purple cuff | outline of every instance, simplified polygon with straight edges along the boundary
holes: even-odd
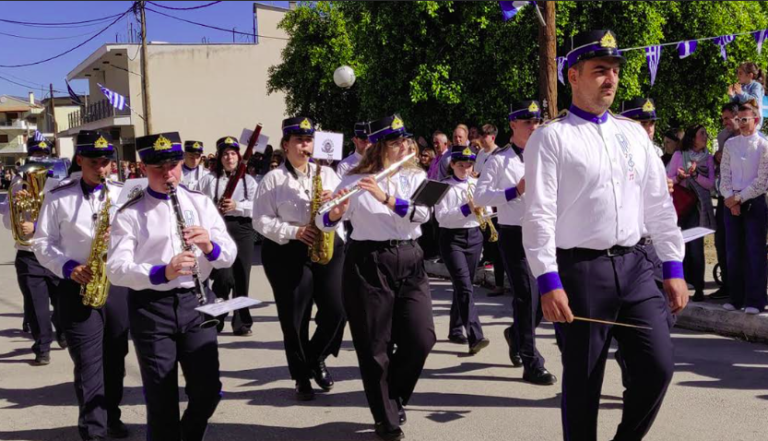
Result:
[[[221,249],[220,247],[217,243],[212,241],[213,248],[211,252],[207,254],[205,254],[206,259],[211,262],[217,260],[221,253]]]
[[[150,270],[149,276],[150,282],[154,285],[159,285],[164,284],[169,282],[165,274],[166,266],[168,265],[154,265]]]
[[[562,289],[563,287],[561,280],[557,271],[546,273],[538,277],[537,280],[540,294],[542,295],[556,289]]]
[[[64,278],[65,279],[70,279],[73,271],[76,267],[80,265],[80,263],[76,261],[72,260],[68,260],[63,266],[62,270]]]
[[[323,222],[324,226],[328,228],[333,227],[338,224],[338,222],[342,219],[340,219],[336,221],[335,222],[330,220],[330,212],[328,212],[323,215]]]
[[[463,217],[467,217],[471,214],[471,210],[468,204],[465,204],[460,207],[461,213],[465,216]]]
[[[406,216],[409,206],[409,202],[405,200],[396,197],[395,201],[394,212],[403,218]]]
[[[518,196],[518,193],[516,187],[510,187],[505,190],[505,197],[507,201],[510,201],[514,199]]]
[[[674,279],[684,279],[683,265],[682,262],[676,261],[667,261],[669,262],[664,262],[662,267],[663,271],[663,280]]]

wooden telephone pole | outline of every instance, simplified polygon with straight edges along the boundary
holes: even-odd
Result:
[[[544,21],[544,25],[540,24],[539,29],[539,57],[540,61],[539,82],[539,96],[547,118],[553,118],[558,115],[557,100],[557,77],[556,26],[555,1],[539,1],[533,7],[540,7]]]
[[[148,60],[147,41],[146,37],[147,33],[146,28],[145,1],[138,1],[137,3],[140,10],[142,46],[141,49],[141,65],[142,87],[142,96],[144,120],[144,127],[145,135],[149,135],[152,134],[151,114],[151,108],[149,91]]]

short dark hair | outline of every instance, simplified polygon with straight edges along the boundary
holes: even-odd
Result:
[[[739,109],[739,105],[738,104],[733,102],[729,102],[721,106],[721,113],[725,111],[729,111],[735,114],[738,110]]]
[[[496,126],[492,124],[486,124],[481,127],[480,134],[483,136],[497,136],[498,134],[498,130]]]

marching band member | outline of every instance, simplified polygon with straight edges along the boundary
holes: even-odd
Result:
[[[337,173],[341,179],[353,168],[360,162],[365,152],[371,145],[370,141],[368,139],[369,126],[367,122],[359,122],[355,124],[354,131],[354,136],[352,140],[355,147],[353,154],[343,159],[337,166]]]
[[[257,190],[257,184],[253,177],[246,173],[237,184],[231,198],[222,198],[231,176],[237,171],[241,159],[240,146],[235,137],[227,136],[219,139],[216,144],[217,150],[215,171],[203,177],[197,184],[197,189],[211,198],[218,207],[223,216],[229,234],[237,246],[237,258],[231,268],[215,271],[213,277],[213,290],[218,298],[227,299],[233,290],[233,297],[248,297],[249,286],[254,242],[252,222],[253,201]],[[244,308],[233,312],[232,325],[233,334],[237,336],[248,336],[252,334],[251,328],[253,323],[249,308]],[[223,329],[225,316],[219,318],[219,333]]]
[[[348,173],[339,186],[339,194],[345,194],[347,187],[356,183],[364,190],[325,214],[316,216],[316,225],[325,231],[330,231],[343,219],[351,221],[354,228],[345,261],[342,286],[345,306],[360,367],[367,399],[376,424],[376,434],[384,440],[398,440],[404,437],[400,426],[406,419],[404,409],[413,392],[427,357],[436,341],[428,279],[424,265],[424,255],[416,240],[421,234],[420,224],[429,220],[430,209],[411,204],[410,197],[427,175],[414,162],[410,162],[378,184],[371,175],[381,171],[407,155],[410,149],[409,134],[398,114],[371,123],[369,139],[373,145],[357,167]]]
[[[177,197],[185,222],[182,239],[173,202],[168,194],[168,184],[175,186],[182,180],[182,145],[177,132],[139,137],[135,142],[149,183],[147,189],[129,201],[118,211],[113,223],[107,265],[109,279],[113,284],[129,288],[130,329],[140,366],[147,410],[148,439],[168,441],[198,441],[203,439],[209,418],[213,415],[220,399],[221,388],[216,330],[200,326],[204,316],[194,309],[200,305],[193,274],[197,268],[199,280],[204,283],[214,268],[226,268],[235,261],[236,248],[215,205],[203,194],[177,186]],[[185,376],[188,405],[183,417],[179,417],[178,376],[179,363]],[[199,293],[200,297],[212,300],[207,294]],[[194,247],[189,251],[184,251],[185,245]]]
[[[105,307],[97,309],[84,305],[81,296],[81,287],[90,283],[95,275],[87,264],[93,241],[107,239],[94,237],[103,205],[109,201],[113,208],[123,184],[103,180],[110,172],[116,151],[107,132],[80,131],[76,140],[76,161],[82,170],[82,177],[67,181],[46,195],[37,223],[33,248],[39,262],[61,279],[59,286],[60,321],[68,343],[69,352],[74,364],[74,386],[79,405],[78,429],[83,440],[97,440],[106,437],[124,438],[128,436],[128,429],[120,420],[121,414],[119,407],[122,398],[125,369],[124,359],[128,351],[128,319],[126,290],[116,287],[110,288]]]
[[[189,189],[195,189],[199,181],[205,176],[210,173],[202,163],[202,156],[204,152],[204,147],[203,142],[199,141],[187,140],[184,144],[184,161],[182,167],[183,177],[181,183]]]
[[[316,164],[308,162],[313,150],[314,122],[302,116],[283,120],[281,146],[286,155],[286,160],[282,165],[266,174],[259,186],[255,204],[253,226],[265,239],[262,245],[262,260],[265,272],[274,293],[291,378],[296,382],[295,390],[297,399],[304,401],[314,399],[314,392],[309,378],[314,378],[318,386],[326,392],[334,387],[334,381],[325,364],[325,359],[330,355],[338,356],[346,322],[341,295],[341,280],[344,257],[343,230],[339,228],[328,230],[336,232],[332,244],[326,244],[333,249],[332,258],[325,264],[310,261],[309,253],[320,233],[311,221],[310,204],[317,197],[322,203],[329,198],[332,190],[339,184],[339,178],[331,168],[321,165],[319,172],[322,193],[318,194]],[[310,337],[309,325],[313,303],[317,305],[316,332]]]
[[[526,100],[512,104],[508,118],[512,136],[510,143],[493,154],[478,182],[475,198],[477,204],[496,206],[498,211],[499,227],[499,247],[506,272],[513,290],[513,325],[503,331],[509,347],[510,360],[515,367],[524,366],[523,380],[528,382],[540,385],[554,385],[557,379],[544,367],[545,359],[536,348],[535,339],[535,332],[543,317],[536,280],[532,275],[524,250],[522,238],[522,221],[525,210],[525,174],[524,152],[528,139],[541,122],[540,104],[535,100]]]
[[[452,310],[456,309],[466,333],[469,346],[469,354],[473,355],[489,345],[489,340],[485,338],[475,305],[473,293],[473,282],[483,245],[483,237],[476,213],[476,208],[471,196],[477,181],[472,175],[473,167],[477,157],[476,151],[470,147],[460,146],[452,146],[450,167],[452,176],[445,179],[452,187],[435,208],[436,218],[440,226],[439,239],[440,254],[450,274],[453,286],[453,299]]]
[[[620,116],[634,120],[640,123],[647,134],[653,145],[656,154],[661,158],[664,154],[663,149],[654,143],[654,139],[657,117],[654,100],[651,98],[642,98],[642,97],[627,101],[622,102],[622,111]]]
[[[567,56],[569,81],[573,91],[573,102],[569,112],[535,131],[529,140],[525,155],[526,207],[523,223],[523,242],[533,275],[537,277],[544,317],[554,322],[562,340],[563,378],[562,417],[564,439],[595,440],[603,374],[611,338],[617,339],[630,380],[624,395],[623,415],[614,440],[641,439],[649,430],[658,412],[671,379],[674,367],[666,301],[654,283],[653,267],[639,244],[645,226],[663,263],[665,288],[672,313],[679,313],[687,303],[688,293],[682,270],[684,247],[662,165],[644,129],[632,121],[608,113],[618,87],[620,66],[624,59],[618,50],[615,35],[609,31],[595,31],[577,35]],[[577,320],[578,317],[619,321],[648,328],[619,327]]]
[[[23,295],[24,321],[28,325],[34,340],[32,350],[35,355],[34,366],[41,366],[50,364],[50,348],[54,335],[53,323],[58,343],[62,348],[67,348],[66,339],[58,319],[57,290],[57,282],[55,276],[39,263],[32,250],[32,246],[15,241],[15,247],[17,252],[14,264],[20,289]],[[25,181],[17,174],[11,183],[6,200],[0,204],[0,213],[3,217],[3,225],[10,230],[14,228],[11,218],[10,205],[15,198],[29,194],[25,188]],[[36,158],[44,158],[49,156],[51,152],[49,141],[42,140],[38,141],[31,139],[27,142],[27,152],[32,161]],[[35,224],[29,220],[25,220],[21,225],[24,236],[19,239],[30,241],[35,231]],[[53,316],[50,309],[53,304]]]

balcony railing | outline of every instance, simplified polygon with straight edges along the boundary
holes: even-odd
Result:
[[[27,121],[20,119],[16,119],[10,121],[6,120],[0,121],[0,127],[7,128],[17,129],[22,130],[31,129],[35,129],[34,125],[30,125]]]
[[[129,116],[130,114],[129,102],[126,99],[126,107],[122,110],[118,110],[111,105],[108,100],[104,99],[88,105],[68,115],[69,125],[70,128],[78,127],[96,121],[115,116]]]

